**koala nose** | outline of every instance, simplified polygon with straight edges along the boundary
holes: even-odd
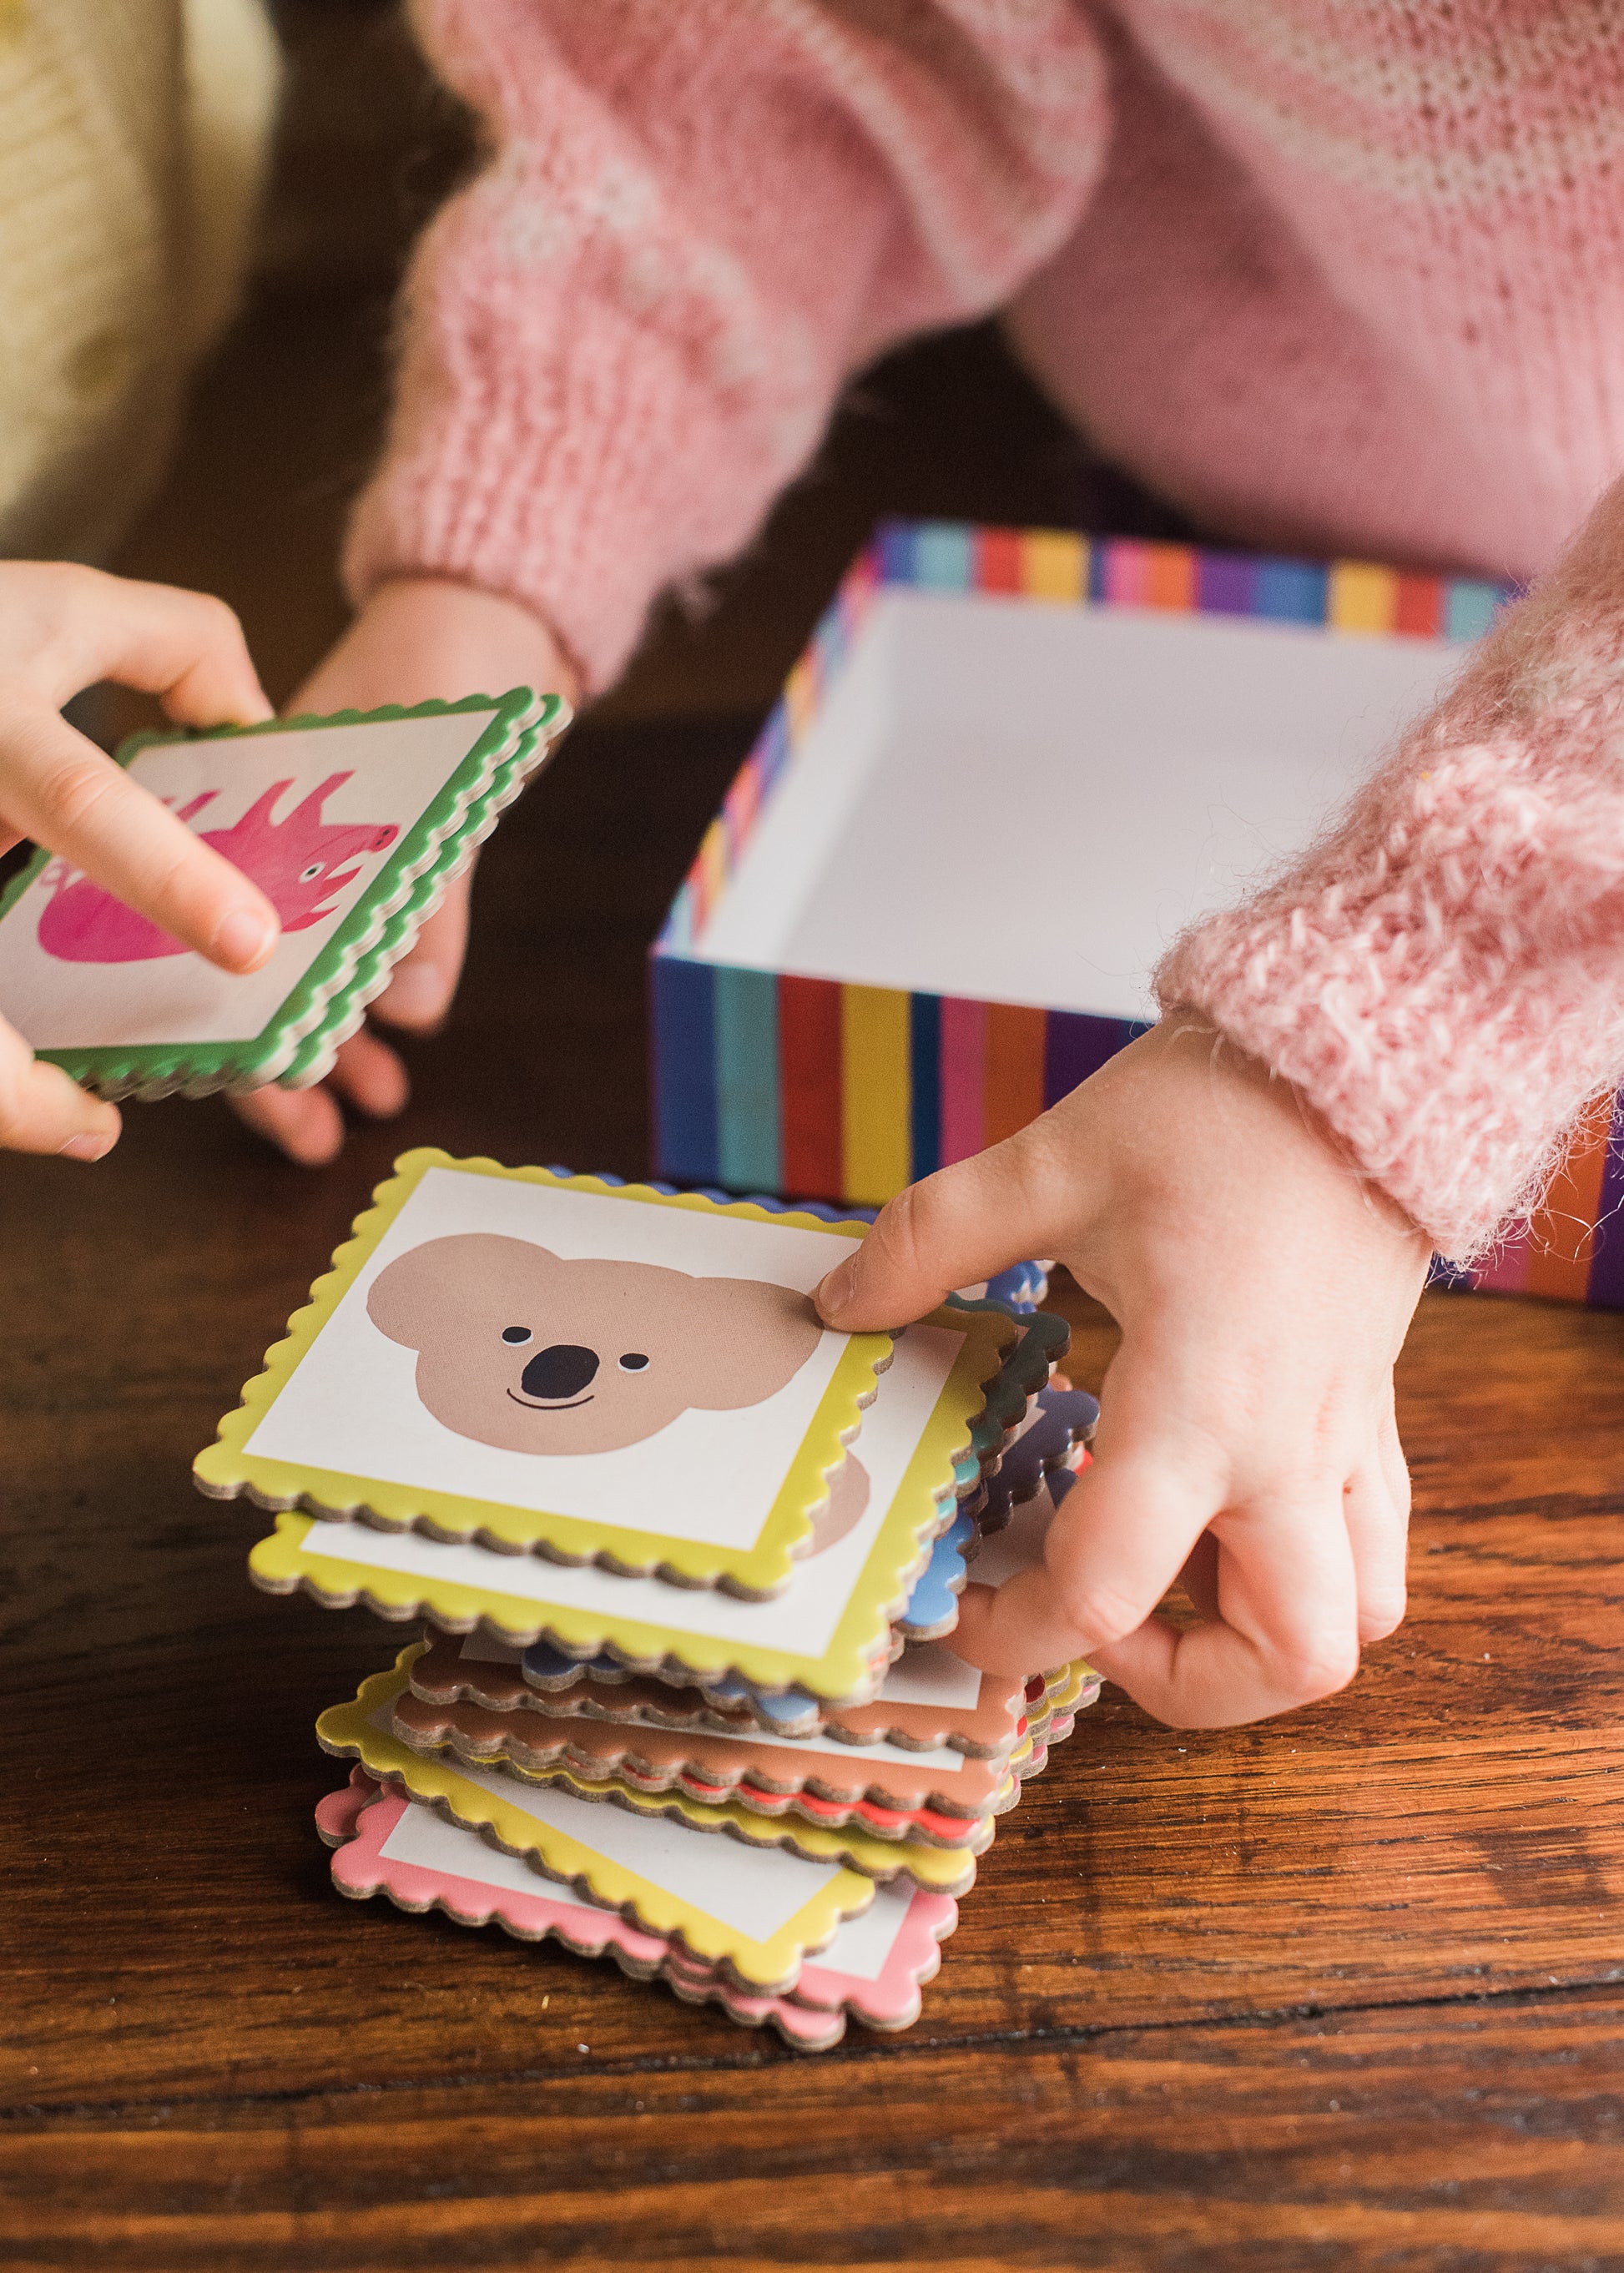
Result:
[[[540,1400],[553,1400],[575,1397],[592,1381],[599,1367],[597,1353],[582,1346],[559,1344],[542,1349],[528,1362],[522,1376],[522,1388],[527,1396]]]

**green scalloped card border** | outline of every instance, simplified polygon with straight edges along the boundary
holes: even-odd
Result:
[[[339,1044],[353,1033],[446,889],[530,777],[548,758],[572,716],[563,699],[521,686],[504,694],[274,719],[253,725],[132,735],[116,754],[121,766],[153,747],[492,710],[490,724],[422,812],[335,934],[256,1035],[225,1041],[41,1050],[36,1054],[100,1095],[150,1100],[177,1093],[191,1097],[277,1084],[292,1089],[312,1085],[329,1069]],[[42,849],[0,896],[0,922],[54,855]]]

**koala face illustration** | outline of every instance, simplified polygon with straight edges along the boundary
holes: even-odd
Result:
[[[595,1258],[565,1259],[530,1242],[497,1234],[469,1234],[434,1238],[399,1257],[375,1279],[367,1295],[368,1316],[384,1335],[417,1353],[416,1389],[422,1404],[440,1423],[462,1436],[505,1451],[550,1455],[605,1452],[643,1441],[688,1409],[733,1410],[761,1402],[785,1386],[811,1355],[822,1332],[808,1297],[787,1287],[748,1279],[696,1277],[665,1266]]]

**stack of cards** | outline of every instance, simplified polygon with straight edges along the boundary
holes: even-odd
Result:
[[[110,1099],[312,1084],[322,1078],[447,890],[554,746],[570,716],[560,699],[519,687],[504,695],[271,722],[265,725],[134,737],[118,754],[134,780],[257,883],[276,910],[282,934],[268,961],[246,977],[221,971],[64,862],[42,850],[0,896],[0,1012],[36,1051]]]
[[[813,2049],[838,2040],[849,2011],[875,2027],[906,2025],[996,1826],[1098,1686],[1080,1664],[1011,1680],[977,1673],[949,1645],[966,1583],[997,1585],[1033,1561],[1093,1427],[1092,1399],[1048,1385],[1066,1329],[1033,1309],[1041,1272],[950,1302],[901,1334],[838,1334],[822,1326],[809,1296],[866,1232],[857,1220],[425,1152],[407,1155],[196,1467],[201,1489],[282,1512],[250,1560],[259,1585],[426,1624],[426,1636],[317,1722],[323,1747],[355,1766],[318,1815],[341,1890],[563,1942]]]

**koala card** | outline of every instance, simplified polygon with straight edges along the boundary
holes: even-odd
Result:
[[[560,699],[518,689],[506,695],[133,739],[119,754],[132,776],[259,886],[278,911],[282,935],[267,964],[248,976],[222,972],[59,859],[41,852],[0,899],[0,1012],[43,1055],[102,1095],[149,1097],[263,1085],[305,1086],[321,1077],[455,875],[555,743],[569,716]]]
[[[607,1652],[628,1670],[697,1684],[709,1693],[738,1680],[752,1699],[803,1694],[813,1707],[861,1707],[904,1675],[891,1663],[902,1645],[895,1625],[941,1531],[957,1523],[957,1498],[938,1504],[932,1480],[944,1474],[939,1446],[969,1441],[950,1489],[971,1493],[1019,1422],[1066,1338],[1064,1321],[949,1304],[904,1332],[865,1419],[859,1447],[870,1483],[862,1516],[844,1537],[793,1564],[790,1581],[769,1601],[523,1555],[493,1556],[483,1548],[363,1522],[284,1512],[250,1555],[250,1577],[268,1593],[304,1592],[327,1608],[363,1602],[385,1618],[424,1617],[481,1646],[527,1647],[542,1641],[566,1658],[598,1662]],[[954,1659],[957,1676],[973,1706],[980,1677]]]
[[[830,1549],[860,1525],[870,1496],[868,1469],[846,1456],[893,1350],[890,1334],[840,1334],[823,1328],[810,1298],[824,1272],[852,1250],[864,1227],[539,1170],[512,1171],[425,1151],[406,1156],[289,1331],[195,1469],[203,1490],[348,1519],[380,1533],[415,1533],[473,1550],[496,1587],[538,1577],[534,1557],[763,1599],[785,1587],[799,1557]],[[926,1419],[912,1497],[921,1530],[938,1528],[981,1393],[976,1383],[956,1410]]]

